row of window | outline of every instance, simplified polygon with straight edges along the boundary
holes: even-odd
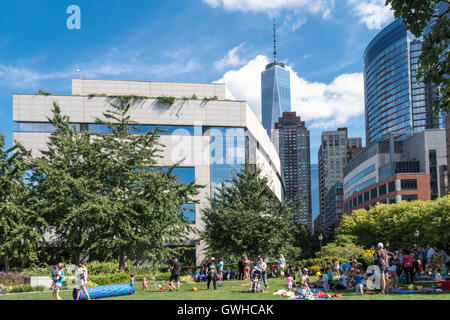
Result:
[[[346,207],[345,210],[347,211],[361,205],[361,204],[385,195],[392,192],[396,192],[396,182],[395,180],[385,184],[381,185],[377,188],[374,188],[366,192],[355,197],[346,203]],[[400,190],[417,190],[418,186],[417,185],[417,179],[400,179]],[[354,193],[350,192],[349,194],[350,196]]]

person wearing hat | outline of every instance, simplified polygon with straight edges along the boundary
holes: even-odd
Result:
[[[376,255],[376,259],[378,266],[380,269],[381,277],[380,275],[381,285],[381,294],[389,293],[389,256],[390,256],[395,259],[395,255],[391,252],[385,250],[383,245],[382,243],[378,243],[377,248],[378,248],[375,254]]]
[[[207,283],[207,288],[209,291],[211,280],[213,281],[214,289],[215,290],[217,290],[216,282],[217,280],[217,274],[215,258],[213,257],[211,257],[210,261],[207,265],[206,267]]]

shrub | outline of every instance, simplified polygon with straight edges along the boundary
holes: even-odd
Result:
[[[169,281],[171,275],[170,272],[157,272],[155,275],[155,280],[160,281]]]
[[[172,105],[175,101],[175,97],[169,96],[161,96],[156,98],[157,102],[161,104],[167,104]]]
[[[6,273],[4,272],[0,272],[0,285],[3,285],[7,287],[10,286],[14,286],[25,283],[25,276],[21,273],[14,273],[10,272]]]
[[[0,294],[6,294],[8,291],[8,289],[5,285],[1,285],[0,283]]]
[[[29,284],[18,284],[20,285],[13,286],[11,290],[9,290],[9,293],[15,293],[26,292],[30,292],[34,291],[34,288]]]
[[[88,280],[100,286],[115,284],[129,283],[129,275],[125,273],[113,273],[111,274],[90,275],[89,276]]]
[[[86,287],[97,287],[98,285],[98,284],[89,280],[88,280],[86,284]]]
[[[193,276],[181,276],[180,278],[180,282],[182,283],[191,284],[189,283],[194,283],[194,281],[192,277]]]
[[[24,270],[24,276],[50,276],[51,273],[53,269],[52,270],[52,266],[47,266],[49,267],[31,267]]]
[[[45,289],[45,287],[43,286],[36,286],[35,288],[34,286],[34,291],[44,291]]]
[[[154,273],[155,271],[155,267],[151,264],[144,264],[135,266],[130,264],[129,266],[128,263],[125,267],[125,272],[129,273],[140,274],[147,274]]]
[[[114,262],[107,262],[91,261],[93,262],[89,262],[87,266],[89,274],[90,275],[111,274],[113,274],[119,272],[118,267],[118,263]]]

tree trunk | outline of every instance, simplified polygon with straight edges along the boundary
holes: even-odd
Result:
[[[121,272],[125,272],[125,261],[126,263],[125,250],[123,249],[120,250],[119,259],[119,271]]]
[[[4,262],[5,272],[9,272],[10,267],[9,262],[9,258],[6,254],[4,257]]]

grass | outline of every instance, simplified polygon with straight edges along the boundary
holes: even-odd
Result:
[[[213,290],[213,284],[208,292],[206,283],[182,284],[180,291],[170,292],[166,290],[162,291],[157,291],[155,286],[149,286],[149,291],[143,291],[141,286],[138,283],[135,295],[108,298],[102,300],[290,300],[285,297],[273,296],[273,292],[286,288],[286,284],[285,280],[277,279],[268,279],[269,289],[263,293],[258,294],[254,293],[252,294],[247,292],[249,283],[248,281],[224,281],[223,286],[217,290]],[[387,295],[373,294],[365,294],[361,296],[355,294],[354,290],[346,291],[335,291],[331,293],[343,294],[345,297],[333,299],[336,300],[450,300],[450,291],[444,291],[443,293],[431,294],[391,294]],[[52,294],[48,292],[42,293],[23,294],[0,296],[0,300],[54,300]],[[61,292],[60,296],[65,300],[72,300],[72,292]],[[429,286],[433,283],[422,281],[418,281],[416,285]],[[197,292],[191,291],[194,286],[198,288]]]

